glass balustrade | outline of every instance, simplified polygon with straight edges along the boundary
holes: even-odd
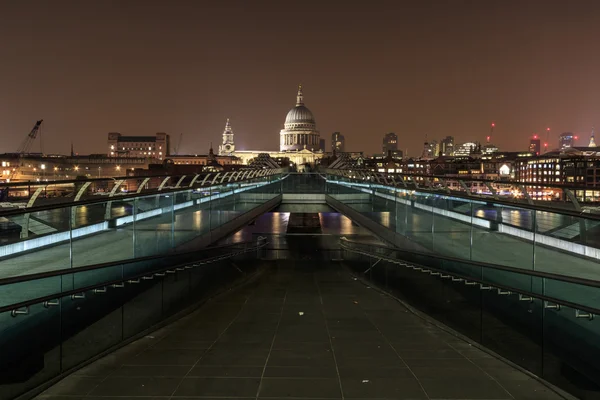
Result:
[[[11,210],[0,214],[4,222],[0,231],[0,278],[39,273],[55,270],[150,256],[177,250],[181,246],[210,233],[281,194],[281,174],[274,174],[238,181],[229,182],[227,176],[215,176],[213,185],[193,188],[169,189],[158,193],[121,196],[96,196],[84,203],[71,205],[64,202],[39,210],[34,207],[30,213],[27,209]]]
[[[242,281],[258,269],[260,261],[257,257],[261,240],[253,242],[210,248],[198,252],[174,254],[100,266],[85,270],[79,269],[69,272],[17,282],[3,282],[0,286],[0,346],[2,353],[0,360],[0,399],[13,398],[50,380],[113,347],[168,319],[187,307],[223,291]],[[17,304],[27,301],[26,306]]]

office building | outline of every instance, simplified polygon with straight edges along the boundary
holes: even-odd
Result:
[[[332,152],[341,153],[345,152],[345,139],[343,135],[339,132],[333,132],[331,136],[331,148]]]
[[[529,151],[535,155],[539,155],[541,150],[541,143],[540,139],[538,135],[534,135],[530,140],[529,147]]]
[[[442,156],[449,156],[453,155],[454,149],[454,137],[452,136],[446,136],[446,138],[442,139],[440,142],[440,151]]]
[[[560,134],[559,139],[559,145],[557,149],[562,150],[569,147],[573,147],[575,144],[576,136],[571,132],[565,132]]]

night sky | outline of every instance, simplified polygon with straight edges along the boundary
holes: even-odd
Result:
[[[218,146],[226,118],[231,118],[238,149],[278,149],[279,135],[287,110],[294,106],[297,84],[303,83],[306,104],[316,116],[317,126],[329,147],[331,131],[340,131],[346,136],[347,150],[380,151],[383,133],[398,132],[400,145],[412,155],[420,155],[425,135],[436,140],[451,134],[459,141],[485,140],[491,121],[497,122],[493,142],[505,150],[526,150],[530,134],[552,127],[551,146],[556,147],[558,133],[573,130],[587,143],[592,125],[600,125],[600,1],[388,1],[105,1],[0,1],[0,152],[15,151],[37,119],[44,119],[43,141],[45,153],[68,153],[72,140],[78,153],[104,153],[109,130],[137,136],[163,131],[171,134],[174,143],[183,132],[182,153],[205,153],[211,141]]]

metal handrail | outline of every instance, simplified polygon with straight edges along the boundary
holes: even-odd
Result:
[[[123,284],[132,281],[141,280],[146,277],[163,276],[158,274],[162,274],[168,271],[173,271],[177,272],[178,268],[182,270],[195,268],[201,265],[211,263],[225,259],[234,257],[238,255],[257,250],[265,246],[270,242],[266,242],[237,252],[232,252],[225,255],[221,255],[195,261],[178,264],[174,266],[165,267],[131,276],[126,278],[120,278],[84,287],[39,297],[0,307],[0,313],[11,311],[13,316],[25,313],[18,311],[33,305],[43,303],[47,301],[51,301],[70,296],[78,295],[82,293],[97,289],[104,289],[113,285]]]
[[[195,175],[204,176],[215,172],[201,172],[197,173],[186,173],[171,175],[160,174],[158,175],[120,176],[95,178],[91,177],[84,179],[75,179],[57,180],[38,182],[30,181],[4,182],[0,182],[0,187],[4,188],[8,187],[45,186],[49,186],[63,184],[93,182],[100,182],[104,181],[111,182],[122,179],[129,180],[143,180],[147,178],[179,178],[183,176],[189,176],[191,177]],[[258,170],[261,168],[254,168],[244,165],[237,171]]]
[[[454,278],[461,282],[463,281],[467,284],[473,282],[480,285],[480,290],[488,290],[495,288],[499,290],[498,294],[518,294],[523,297],[520,299],[537,298],[546,302],[545,308],[559,310],[561,307],[551,307],[555,305],[568,307],[575,310],[577,318],[586,318],[591,320],[596,315],[600,315],[600,309],[583,305],[552,297],[501,284],[489,282],[482,279],[475,278],[452,272],[434,267],[426,266],[410,262],[410,265],[408,262],[403,266],[418,269],[425,273],[431,273],[432,271],[439,276]],[[341,247],[346,250],[352,252],[374,258],[398,264],[398,260],[374,253],[353,249],[341,242]],[[589,314],[579,314],[580,310]]]
[[[81,200],[36,206],[25,208],[6,210],[0,210],[0,217],[6,217],[55,209],[106,203],[110,201],[117,202],[119,201],[159,194],[168,194],[176,192],[185,192],[193,190],[201,185],[196,185],[192,188],[188,187],[170,188],[163,188],[162,190],[158,190],[158,188],[152,189],[139,193],[130,193],[116,197],[104,198],[102,197],[98,198]],[[217,182],[200,187],[205,188],[215,187],[233,183],[248,182],[256,179],[256,176],[232,182],[223,183]],[[197,184],[202,183],[198,179]],[[82,183],[87,181],[78,181]]]
[[[472,266],[489,269],[504,271],[527,276],[551,279],[563,282],[577,284],[590,287],[600,288],[600,281],[593,280],[558,274],[505,266],[494,264],[462,259],[434,253],[428,253],[402,249],[397,248],[376,243],[367,243],[349,240],[343,236],[339,242],[346,242],[353,245],[377,247],[382,249],[421,256],[434,257],[438,259],[454,262],[458,262]]]
[[[242,245],[252,244],[249,241],[227,244],[206,247],[199,250],[180,252],[174,252],[128,259],[88,265],[79,267],[57,269],[50,271],[4,278],[0,278],[0,286],[54,277],[58,276],[69,275],[76,273],[117,266],[124,266],[145,261],[153,260],[171,257],[176,257],[190,255],[200,252],[215,250]]]
[[[504,184],[513,184],[534,187],[555,188],[559,189],[582,190],[598,190],[598,188],[591,188],[587,186],[563,184],[558,183],[546,184],[538,182],[529,182],[510,180],[500,180],[480,178],[471,178],[455,176],[418,174],[392,173],[387,173],[375,172],[365,168],[356,168],[351,171],[360,171],[364,173],[379,174],[387,175],[397,177],[403,177],[410,178],[414,177],[431,179],[446,180],[451,180],[467,182],[478,182]],[[340,173],[347,170],[341,169],[335,169],[325,168],[324,171],[328,174],[344,176]],[[409,181],[408,183],[413,183]]]
[[[388,185],[384,183],[376,182],[376,184],[392,189],[413,190],[418,191],[424,194],[429,194],[449,197],[453,197],[472,202],[476,201],[497,204],[503,206],[514,208],[520,208],[529,210],[540,211],[564,215],[591,220],[596,220],[600,221],[600,214],[588,213],[584,214],[581,212],[573,210],[560,208],[555,208],[538,203],[534,204],[530,204],[519,202],[512,202],[501,197],[497,198],[490,196],[487,198],[465,194],[465,192],[457,191],[452,191],[449,193],[441,189],[437,189],[433,190],[429,188],[420,187],[415,189],[405,188],[400,185],[396,186]],[[354,179],[358,183],[364,183],[364,182]],[[335,175],[343,178],[347,178],[340,175]]]

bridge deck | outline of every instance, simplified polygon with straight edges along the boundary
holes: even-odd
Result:
[[[399,303],[352,278],[345,269],[336,264],[286,260],[276,267],[266,271],[257,281],[203,307],[189,316],[98,361],[70,376],[38,397],[43,399],[144,398],[309,398],[332,399],[348,398],[429,399],[558,399],[562,398],[535,379],[444,331],[412,313]]]

